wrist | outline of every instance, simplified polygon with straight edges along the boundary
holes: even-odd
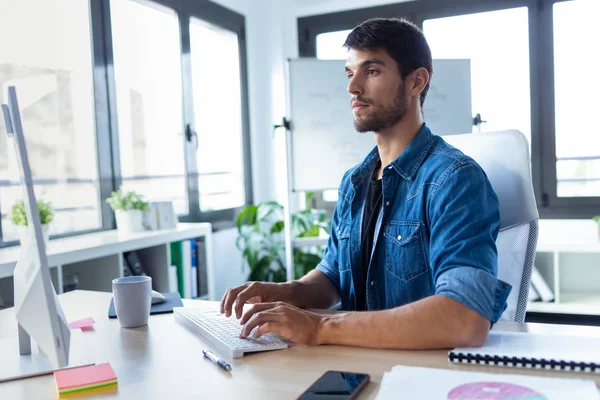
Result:
[[[302,308],[299,300],[302,297],[297,293],[300,291],[303,284],[300,282],[295,280],[281,284],[283,287],[282,293],[281,295],[282,301],[297,307]]]
[[[333,315],[321,315],[317,328],[315,340],[315,344],[318,345],[335,344],[332,339],[335,335],[333,334],[339,322],[339,316]]]

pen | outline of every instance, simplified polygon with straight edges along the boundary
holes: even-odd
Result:
[[[202,352],[205,358],[206,358],[213,362],[226,371],[231,371],[232,367],[225,361],[221,359],[215,354],[209,350],[203,350]]]

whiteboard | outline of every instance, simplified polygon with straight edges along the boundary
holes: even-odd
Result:
[[[426,97],[423,109],[425,122],[432,132],[438,135],[462,134],[472,132],[473,118],[471,106],[471,76],[469,59],[439,59],[433,61],[433,73],[428,93]]]
[[[348,79],[345,72],[345,60],[322,60],[311,58],[290,59],[288,81],[291,128],[288,159],[291,170],[291,187],[293,191],[315,191],[337,189],[345,172],[362,161],[375,145],[372,133],[357,133],[354,127],[352,112],[350,106],[351,97],[347,91]],[[472,121],[471,108],[470,67],[469,60],[434,60],[434,78],[425,102],[424,112],[427,125],[437,134],[453,134],[471,132]]]

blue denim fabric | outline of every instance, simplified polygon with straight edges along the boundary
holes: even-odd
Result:
[[[368,310],[388,309],[404,305],[435,294],[448,296],[467,306],[495,324],[505,309],[511,286],[497,278],[497,251],[495,243],[498,234],[500,220],[498,200],[484,172],[476,162],[435,135],[425,124],[404,152],[383,170],[383,202],[375,232],[375,239],[367,276],[363,277],[361,261],[361,224],[367,186],[379,159],[377,147],[372,150],[362,163],[346,172],[339,188],[339,196],[332,220],[332,232],[322,260],[316,268],[326,275],[339,290],[344,310],[357,310],[357,304],[365,304],[365,299],[354,289],[358,285],[366,284],[366,305]]]

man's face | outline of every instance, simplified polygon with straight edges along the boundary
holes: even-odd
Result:
[[[408,99],[405,90],[405,85],[401,78],[397,64],[394,59],[389,56],[385,50],[365,51],[350,49],[348,59],[346,63],[346,71],[349,78],[348,91],[352,96],[351,103],[355,127],[358,132],[382,131],[400,122],[408,110]]]

